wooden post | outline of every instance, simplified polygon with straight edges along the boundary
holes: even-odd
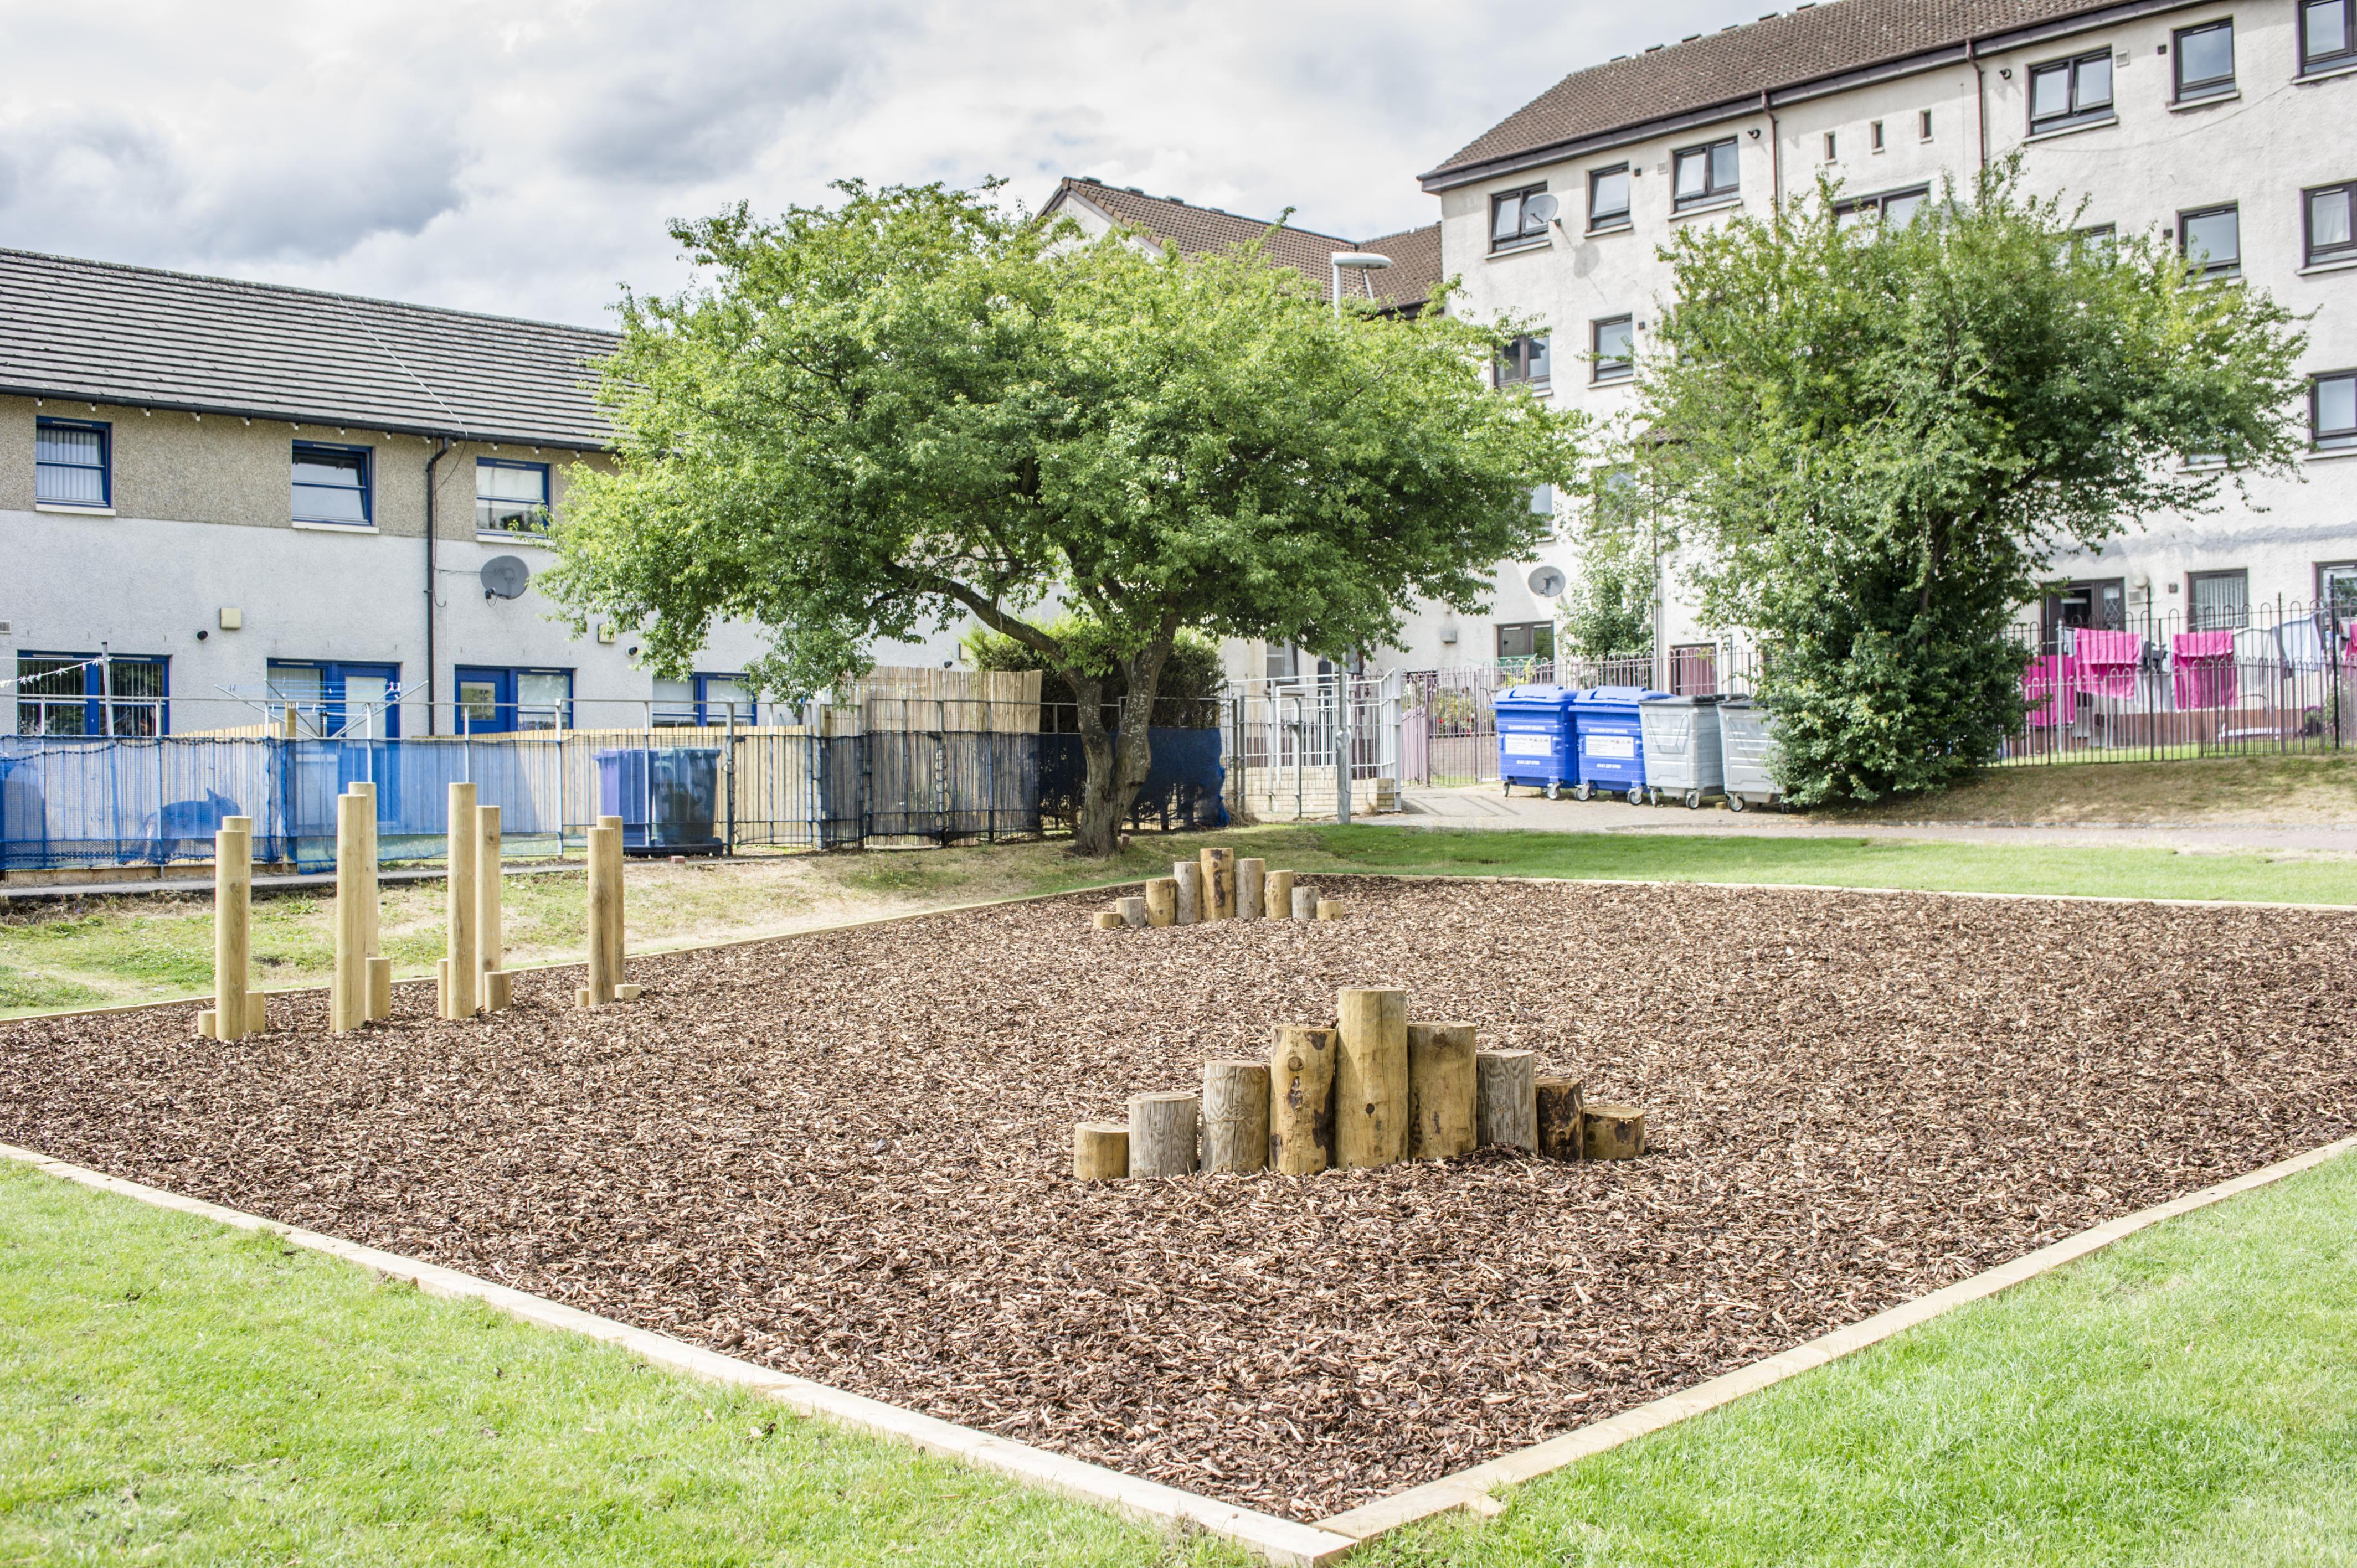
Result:
[[[477,939],[477,859],[479,842],[475,784],[455,780],[447,785],[447,912],[449,979],[446,993],[447,1016],[455,1019],[471,1018],[479,1010],[479,964]]]
[[[1291,892],[1291,918],[1296,921],[1307,922],[1315,919],[1318,900],[1313,889],[1296,886]]]
[[[1207,921],[1234,918],[1236,915],[1235,856],[1232,848],[1205,847],[1200,853],[1201,885],[1201,918]]]
[[[330,1028],[339,1034],[360,1028],[365,1021],[366,955],[364,950],[365,925],[361,910],[364,879],[362,867],[365,847],[362,822],[369,802],[361,797],[345,793],[336,798],[337,843],[337,887],[335,900],[335,966],[330,995]]]
[[[1122,1180],[1128,1176],[1129,1127],[1125,1122],[1082,1122],[1074,1126],[1073,1177],[1081,1181]]]
[[[1271,1068],[1268,1063],[1246,1060],[1209,1060],[1203,1066],[1202,1118],[1203,1168],[1208,1171],[1256,1171],[1266,1167],[1270,1160]]]
[[[1583,1092],[1580,1081],[1557,1078],[1538,1078],[1534,1082],[1536,1118],[1537,1153],[1544,1158],[1571,1162],[1584,1157]]]
[[[1644,1112],[1640,1107],[1613,1104],[1593,1104],[1583,1107],[1584,1152],[1587,1158],[1605,1160],[1632,1159],[1640,1156],[1645,1150]]]
[[[1195,923],[1206,918],[1202,904],[1202,876],[1200,863],[1193,861],[1173,862],[1172,873],[1176,890],[1174,923],[1181,926]]]
[[[1167,928],[1176,923],[1177,905],[1177,885],[1174,878],[1165,877],[1148,880],[1145,885],[1144,894],[1149,925],[1156,928]]]
[[[1265,861],[1258,858],[1243,858],[1236,862],[1234,918],[1258,920],[1264,917],[1265,893]]]
[[[1406,1026],[1410,1126],[1406,1156],[1413,1159],[1444,1159],[1469,1154],[1476,1145],[1476,1114],[1475,1026],[1465,1022],[1415,1021]]]
[[[1290,869],[1267,873],[1265,895],[1265,918],[1282,921],[1291,917],[1295,875]]]
[[[1124,922],[1120,914],[1114,910],[1097,911],[1093,917],[1093,929],[1102,931],[1116,931],[1124,929]]]
[[[1129,896],[1118,898],[1115,903],[1115,911],[1124,926],[1129,929],[1146,929],[1148,918],[1146,902],[1142,896]]]
[[[1343,919],[1347,913],[1345,904],[1341,900],[1322,898],[1317,899],[1316,918],[1320,921],[1332,921]]]
[[[1161,1091],[1131,1096],[1129,1100],[1129,1175],[1137,1177],[1190,1175],[1196,1170],[1200,1105],[1198,1094],[1183,1091]]]
[[[216,834],[215,922],[215,1037],[231,1041],[249,1033],[251,857],[251,818],[242,816],[223,817]]]
[[[608,918],[606,929],[608,967],[615,987],[613,1001],[635,1000],[639,993],[625,983],[626,914],[625,897],[625,835],[623,819],[618,815],[599,816],[597,826],[611,829],[610,847],[606,859]]]
[[[363,839],[361,881],[361,915],[364,927],[363,953],[371,964],[382,952],[380,864],[379,859],[379,815],[375,784],[371,781],[356,781],[348,787],[348,791],[361,796],[367,803],[362,811]],[[389,1019],[389,1009],[380,1014],[364,996],[363,1017],[370,1022]]]
[[[503,971],[502,879],[500,866],[502,834],[500,806],[478,803],[475,812],[477,820],[476,897],[478,963],[486,979],[480,1000],[483,1012],[500,1011],[506,1006],[507,989],[498,987],[496,1003],[489,977]]]
[[[1340,989],[1337,1004],[1340,1040],[1335,1079],[1335,1163],[1343,1168],[1381,1166],[1397,1163],[1405,1154],[1407,1127],[1407,1051],[1405,991],[1394,986]]]
[[[371,1021],[385,1021],[391,1019],[393,964],[389,957],[371,956],[366,961],[366,983],[368,996],[366,1016]]]
[[[1478,1109],[1477,1136],[1481,1144],[1536,1150],[1535,1053],[1529,1050],[1478,1051],[1476,1058]]]
[[[508,1010],[511,1004],[513,974],[509,971],[485,971],[483,1004],[486,1012],[499,1012]]]
[[[587,835],[587,936],[588,953],[588,980],[583,993],[585,1006],[601,1006],[612,1003],[618,977],[608,931],[615,918],[619,879],[618,868],[609,877],[608,861],[619,862],[621,828],[605,825],[613,818],[601,818],[598,825],[590,829]]]
[[[1276,1026],[1271,1062],[1269,1164],[1284,1174],[1300,1176],[1318,1174],[1334,1164],[1333,1082],[1339,1048],[1339,1033],[1333,1028],[1307,1025]]]

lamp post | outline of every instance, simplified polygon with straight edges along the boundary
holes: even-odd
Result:
[[[1353,779],[1352,689],[1351,673],[1343,660],[1337,659],[1335,744],[1338,796],[1337,819],[1340,825],[1351,823]],[[1330,298],[1333,313],[1339,317],[1341,312],[1344,271],[1364,274],[1392,267],[1392,258],[1368,251],[1329,252],[1332,283]]]
[[[1332,272],[1331,303],[1335,315],[1340,316],[1342,293],[1342,280],[1345,270],[1362,274],[1389,268],[1394,264],[1391,258],[1372,252],[1330,252],[1329,262]]]

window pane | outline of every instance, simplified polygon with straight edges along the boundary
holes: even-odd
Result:
[[[1891,197],[1884,205],[1884,216],[1887,222],[1900,226],[1910,223],[1928,199],[1928,192],[1910,192]]]
[[[2342,52],[2347,42],[2345,13],[2348,0],[2314,0],[2304,8],[2303,49],[2306,59],[2312,61]]]
[[[2184,221],[2184,251],[2189,262],[2206,271],[2220,271],[2233,268],[2239,261],[2238,209],[2230,209],[2190,216]]]
[[[363,458],[361,454],[299,452],[294,457],[293,478],[296,484],[339,485],[357,488],[361,480]]]
[[[2031,110],[2033,121],[2065,115],[2070,112],[2069,87],[2070,68],[2065,64],[2038,69],[2032,72]]]
[[[524,730],[560,728],[564,722],[564,708],[570,696],[570,678],[564,673],[520,672],[515,676],[518,711],[515,728]]]
[[[1630,205],[1630,175],[1623,168],[1597,176],[1592,184],[1591,221],[1627,216]]]
[[[2319,381],[2317,384],[2316,402],[2316,433],[2319,438],[2348,436],[2357,432],[2357,376],[2341,376]]]
[[[1715,194],[1730,192],[1738,188],[1739,182],[1737,144],[1728,141],[1711,148],[1711,187]]]
[[[1530,494],[1529,510],[1534,515],[1551,516],[1555,513],[1554,487],[1543,484],[1534,488]]]
[[[1674,199],[1684,199],[1704,195],[1706,191],[1707,156],[1703,149],[1679,153],[1675,160]]]
[[[302,706],[316,704],[321,700],[323,693],[323,672],[318,666],[282,665],[272,663],[267,670],[267,692],[273,703],[291,703]]]
[[[653,724],[659,726],[676,726],[694,724],[695,718],[692,682],[683,680],[658,680],[652,682]]]
[[[81,467],[39,462],[36,464],[36,500],[69,505],[103,506],[106,499],[102,469],[93,467]]]
[[[2233,37],[2231,23],[2178,35],[2179,81],[2186,88],[2230,82],[2233,75]]]
[[[1528,377],[1533,380],[1547,380],[1550,375],[1549,338],[1545,337],[1536,337],[1526,339],[1528,349]]]
[[[38,462],[96,466],[102,461],[102,433],[92,430],[43,426],[36,427],[36,457]]]
[[[2352,241],[2352,189],[2344,186],[2335,189],[2312,193],[2309,199],[2309,231],[2311,247],[2318,250],[2346,245]]]
[[[753,722],[755,712],[752,695],[740,681],[707,677],[705,682],[705,703],[706,723],[726,724],[733,708],[736,720],[741,725]]]
[[[457,701],[468,727],[471,729],[496,728],[499,719],[496,684],[490,682],[478,681],[462,681],[457,685]]]
[[[543,469],[486,465],[479,465],[478,498],[529,501],[535,503],[545,502],[547,474]]]
[[[366,523],[367,518],[361,491],[351,489],[334,489],[298,483],[293,487],[293,507],[295,518],[308,521]]]
[[[2109,106],[2112,101],[2112,59],[2107,53],[2078,61],[2074,109],[2084,112]]]
[[[2242,572],[2194,576],[2191,585],[2191,629],[2201,630],[2241,628],[2245,619],[2247,577]]]
[[[1632,349],[1632,328],[1628,317],[1598,323],[1596,328],[1597,371],[1599,376],[1624,372],[1630,368]]]
[[[1495,199],[1493,206],[1493,242],[1503,242],[1514,239],[1520,235],[1522,220],[1522,198],[1518,195]]]

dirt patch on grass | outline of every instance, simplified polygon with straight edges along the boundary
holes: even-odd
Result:
[[[635,961],[647,1000],[591,1015],[569,1008],[572,972],[523,979],[516,1011],[496,1021],[441,1024],[414,988],[364,1041],[325,1036],[315,1003],[286,1009],[297,1027],[230,1046],[189,1039],[184,1012],[0,1025],[0,1137],[112,1172],[479,1273],[861,1392],[1243,1503],[1307,1519],[1358,1503],[1686,1386],[2105,1219],[2327,1141],[2357,1126],[2357,1051],[2344,1007],[2352,916],[1888,895],[1354,880],[1351,920],[1086,934],[1078,898]],[[1472,1018],[1486,1044],[1529,1047],[1602,1095],[1647,1104],[1657,1152],[1636,1164],[1566,1165],[1503,1155],[1297,1180],[1263,1174],[1079,1188],[1067,1179],[1071,1122],[1117,1113],[1127,1092],[1190,1084],[1203,1058],[1261,1052],[1271,1020],[1329,1018],[1335,988],[1386,977],[1410,987],[1412,1015]]]
[[[1812,816],[1828,822],[1979,823],[2022,826],[2268,824],[2301,826],[2343,824],[2357,815],[2357,756],[2224,757],[2162,762],[2093,762],[1993,768],[1946,790],[1860,807],[1823,808]]]

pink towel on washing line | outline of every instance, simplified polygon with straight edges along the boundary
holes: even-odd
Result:
[[[2077,691],[2092,694],[2118,698],[2133,696],[2145,643],[2143,637],[2121,630],[2081,629],[2076,633]]]
[[[2235,634],[2230,629],[2176,634],[2171,642],[2175,704],[2179,709],[2217,708],[2233,705],[2238,696],[2237,672],[2233,654]]]
[[[2072,694],[2075,689],[2076,661],[2068,654],[2034,655],[2026,664],[2023,675],[2023,696],[2029,707],[2027,722],[2033,727],[2050,727],[2069,723],[2074,709]]]

